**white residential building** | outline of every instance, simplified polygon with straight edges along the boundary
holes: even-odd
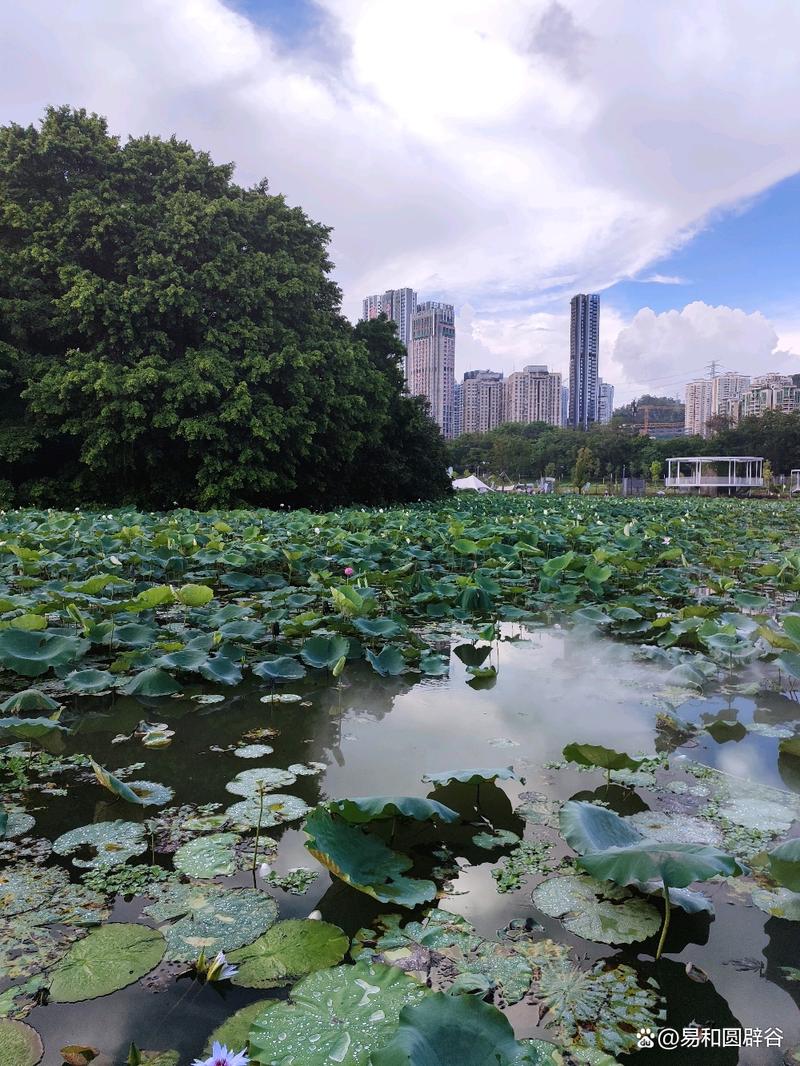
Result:
[[[689,382],[686,387],[685,412],[685,432],[686,436],[699,435],[705,437],[709,435],[707,424],[712,412],[713,378],[702,378]]]
[[[562,382],[561,373],[551,373],[545,365],[529,365],[521,371],[510,374],[505,383],[505,421],[522,423],[545,422],[554,426],[561,426]]]
[[[455,340],[454,309],[452,305],[434,301],[429,301],[418,305],[412,318],[411,327],[411,339],[407,362],[407,384],[410,393],[427,398],[431,417],[439,425],[445,438],[452,438],[454,431],[454,394]]]
[[[610,423],[613,415],[614,399],[614,385],[603,381],[602,379],[598,379],[598,416],[597,421],[602,424],[606,424]]]
[[[464,374],[463,382],[456,388],[461,396],[460,424],[462,433],[484,433],[493,429],[505,420],[505,384],[502,372],[483,370],[473,370]]]

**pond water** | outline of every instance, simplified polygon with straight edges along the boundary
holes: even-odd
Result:
[[[792,731],[799,713],[794,700],[774,691],[750,696],[720,688],[704,696],[665,691],[668,667],[585,629],[505,627],[491,654],[499,672],[492,687],[471,687],[462,661],[451,653],[449,677],[380,678],[365,664],[348,666],[339,685],[322,670],[288,686],[303,702],[264,704],[260,699],[270,687],[250,682],[234,690],[190,689],[181,698],[146,700],[124,697],[79,698],[71,707],[82,715],[79,729],[67,738],[68,751],[87,752],[109,769],[143,762],[136,776],[172,786],[175,804],[232,803],[224,785],[245,768],[320,762],[326,769],[285,789],[311,806],[329,798],[372,795],[431,795],[464,812],[473,809],[473,787],[453,786],[432,793],[421,775],[461,767],[513,766],[518,779],[483,787],[479,805],[494,825],[533,840],[537,829],[513,812],[522,794],[538,792],[562,801],[580,793],[601,798],[607,786],[603,772],[547,767],[575,739],[653,755],[670,747],[673,770],[691,759],[767,788],[799,788],[781,775],[777,753],[779,736]],[[709,891],[716,904],[716,920],[687,935],[679,918],[662,960],[653,962],[653,949],[634,944],[619,950],[576,937],[534,907],[530,892],[541,877],[527,877],[518,890],[500,894],[491,872],[503,852],[482,853],[469,843],[474,825],[453,848],[462,859],[440,906],[466,916],[484,936],[494,937],[516,918],[540,922],[546,936],[571,945],[579,958],[618,957],[645,978],[656,977],[667,1000],[666,1024],[679,1030],[693,1023],[783,1030],[782,1048],[646,1050],[637,1055],[636,1063],[779,1065],[786,1050],[800,1043],[800,984],[782,970],[800,965],[800,924],[771,917],[722,885]],[[219,990],[183,979],[152,992],[142,981],[110,996],[77,1005],[51,1004],[35,1008],[27,1018],[45,1040],[45,1066],[61,1064],[60,1046],[71,1043],[94,1045],[121,1063],[129,1045],[178,1049],[182,1063],[201,1053],[209,1033],[238,1007],[285,991]],[[258,881],[278,898],[282,918],[307,916],[314,908],[351,935],[381,912],[394,911],[332,879],[305,850],[301,822],[268,831],[281,845],[272,866],[280,874],[300,865],[320,872],[304,895],[292,895]],[[66,830],[106,817],[137,819],[121,802],[109,811],[103,792],[88,781],[36,812],[38,833],[52,839]],[[114,743],[142,720],[165,722],[176,733],[169,747],[148,750],[137,738]],[[658,713],[673,713],[705,729],[676,749],[656,731]],[[274,753],[247,761],[225,749],[254,728],[269,728]],[[538,1009],[523,1001],[508,1010],[518,1036],[552,1036],[539,1027]],[[653,793],[610,785],[605,801],[641,810],[656,806]],[[143,900],[118,901],[111,920],[133,920],[140,914]],[[217,690],[224,700],[202,705],[191,696]],[[686,975],[689,962],[704,970],[709,980],[699,983]],[[459,645],[464,638],[442,633],[441,652]],[[228,884],[253,884],[250,872],[239,872]]]

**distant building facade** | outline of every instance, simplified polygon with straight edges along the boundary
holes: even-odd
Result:
[[[750,376],[734,372],[727,372],[712,378],[711,399],[711,415],[724,417],[735,423],[738,419],[739,406],[741,398],[750,385]]]
[[[505,420],[511,422],[529,423],[534,422],[545,422],[554,426],[561,426],[562,386],[561,373],[551,373],[545,365],[529,365],[521,371],[510,374],[505,384]]]
[[[562,385],[561,396],[561,417],[560,426],[567,426],[569,415],[569,390],[568,386]]]
[[[707,378],[701,378],[689,382],[686,387],[685,412],[685,432],[686,436],[699,435],[705,437],[709,435],[707,424],[712,414],[712,403],[713,379]]]
[[[488,370],[472,370],[464,374],[463,382],[457,388],[461,395],[460,413],[458,403],[453,404],[460,417],[460,433],[485,433],[495,428],[505,420],[505,408],[504,377],[502,373]],[[460,434],[454,424],[454,435]]]
[[[606,424],[610,423],[613,415],[614,399],[614,385],[603,381],[602,379],[598,379],[598,412],[597,421],[602,424]]]
[[[791,376],[771,373],[753,379],[752,383],[740,398],[738,410],[739,418],[760,417],[767,411],[776,410],[785,413],[795,413],[800,411],[800,387],[794,385]]]
[[[460,437],[464,431],[463,426],[463,382],[455,381],[453,395],[453,437]]]
[[[578,294],[571,299],[570,338],[569,403],[568,426],[577,429],[586,429],[598,419],[598,381],[600,298],[598,294]]]
[[[408,352],[411,336],[411,321],[417,305],[417,294],[412,288],[402,288],[393,290],[388,290],[384,293],[368,296],[362,300],[362,320],[370,320],[376,318],[382,313],[396,323],[399,338]],[[406,357],[406,380],[408,380],[408,361]]]
[[[427,301],[417,306],[411,320],[411,338],[407,362],[407,385],[410,393],[427,398],[431,416],[447,439],[454,435],[454,416],[455,318],[453,305],[434,301]]]

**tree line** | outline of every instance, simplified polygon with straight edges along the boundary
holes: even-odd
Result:
[[[402,346],[386,319],[352,326],[343,316],[328,257],[329,230],[269,191],[266,180],[246,189],[233,182],[233,170],[177,139],[143,136],[120,143],[100,116],[65,107],[48,109],[40,126],[0,126],[0,505],[135,505],[142,507],[268,505],[334,506],[346,502],[380,503],[433,497],[449,491],[444,443],[423,402],[404,392]]]
[[[708,439],[697,436],[654,440],[640,435],[615,419],[608,425],[595,425],[587,431],[553,427],[545,423],[506,423],[485,434],[466,434],[448,443],[449,461],[455,470],[498,476],[504,474],[514,481],[531,481],[546,476],[572,480],[580,457],[580,471],[584,480],[618,479],[625,475],[650,478],[665,471],[667,458],[683,455],[758,455],[768,460],[775,475],[789,474],[792,469],[800,467],[800,415],[769,411],[761,417],[750,417]]]

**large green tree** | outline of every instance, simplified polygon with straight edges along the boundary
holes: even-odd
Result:
[[[152,506],[293,502],[312,505],[437,495],[446,490],[444,446],[423,409],[404,394],[396,360],[378,358],[370,339],[340,316],[340,292],[329,276],[328,230],[268,191],[266,181],[246,190],[232,182],[233,165],[218,165],[186,143],[147,136],[121,143],[98,116],[63,108],[48,110],[40,127],[12,125],[0,128],[0,455],[20,502],[131,502]],[[432,460],[407,476],[422,451]],[[396,476],[381,478],[381,454]],[[363,477],[365,458],[376,476]]]

